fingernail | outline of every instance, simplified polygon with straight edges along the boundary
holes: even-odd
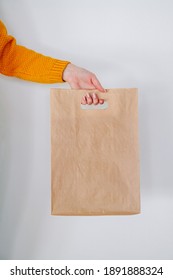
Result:
[[[90,95],[91,94],[87,93],[87,97],[90,97]]]

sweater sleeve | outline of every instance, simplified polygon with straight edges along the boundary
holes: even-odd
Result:
[[[38,53],[23,46],[17,45],[15,38],[7,34],[7,30],[1,20],[0,22],[0,73],[8,76],[12,76],[26,80],[35,82],[46,83],[58,83],[63,82],[62,76],[64,70],[69,62],[52,58]]]

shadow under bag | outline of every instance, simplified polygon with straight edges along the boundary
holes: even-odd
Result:
[[[123,215],[136,214],[140,213],[140,188],[139,155],[138,130],[138,96],[137,89],[122,89],[109,89],[106,93],[94,92],[98,94],[99,98],[104,98],[105,102],[103,105],[81,105],[82,96],[89,92],[92,93],[94,91],[62,89],[51,89],[51,211],[52,215]]]

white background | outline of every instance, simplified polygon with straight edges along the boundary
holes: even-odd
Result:
[[[50,56],[71,61],[75,64],[86,68],[95,73],[105,88],[132,87],[139,87],[139,120],[141,171],[141,214],[133,216],[83,217],[58,217],[50,215],[50,124],[49,91],[51,87],[68,87],[64,84],[46,85],[23,81],[18,79],[0,76],[0,259],[173,259],[173,69],[173,1],[169,0],[89,0],[85,1],[77,0],[0,0],[1,18],[5,23],[9,33],[17,38],[18,43]]]

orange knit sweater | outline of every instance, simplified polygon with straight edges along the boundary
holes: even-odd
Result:
[[[46,83],[50,83],[63,82],[62,75],[65,68],[69,62],[56,59],[37,53],[34,51],[18,45],[16,43],[16,39],[8,34],[6,28],[0,20],[0,73],[9,76],[14,76],[23,79],[35,82]]]

